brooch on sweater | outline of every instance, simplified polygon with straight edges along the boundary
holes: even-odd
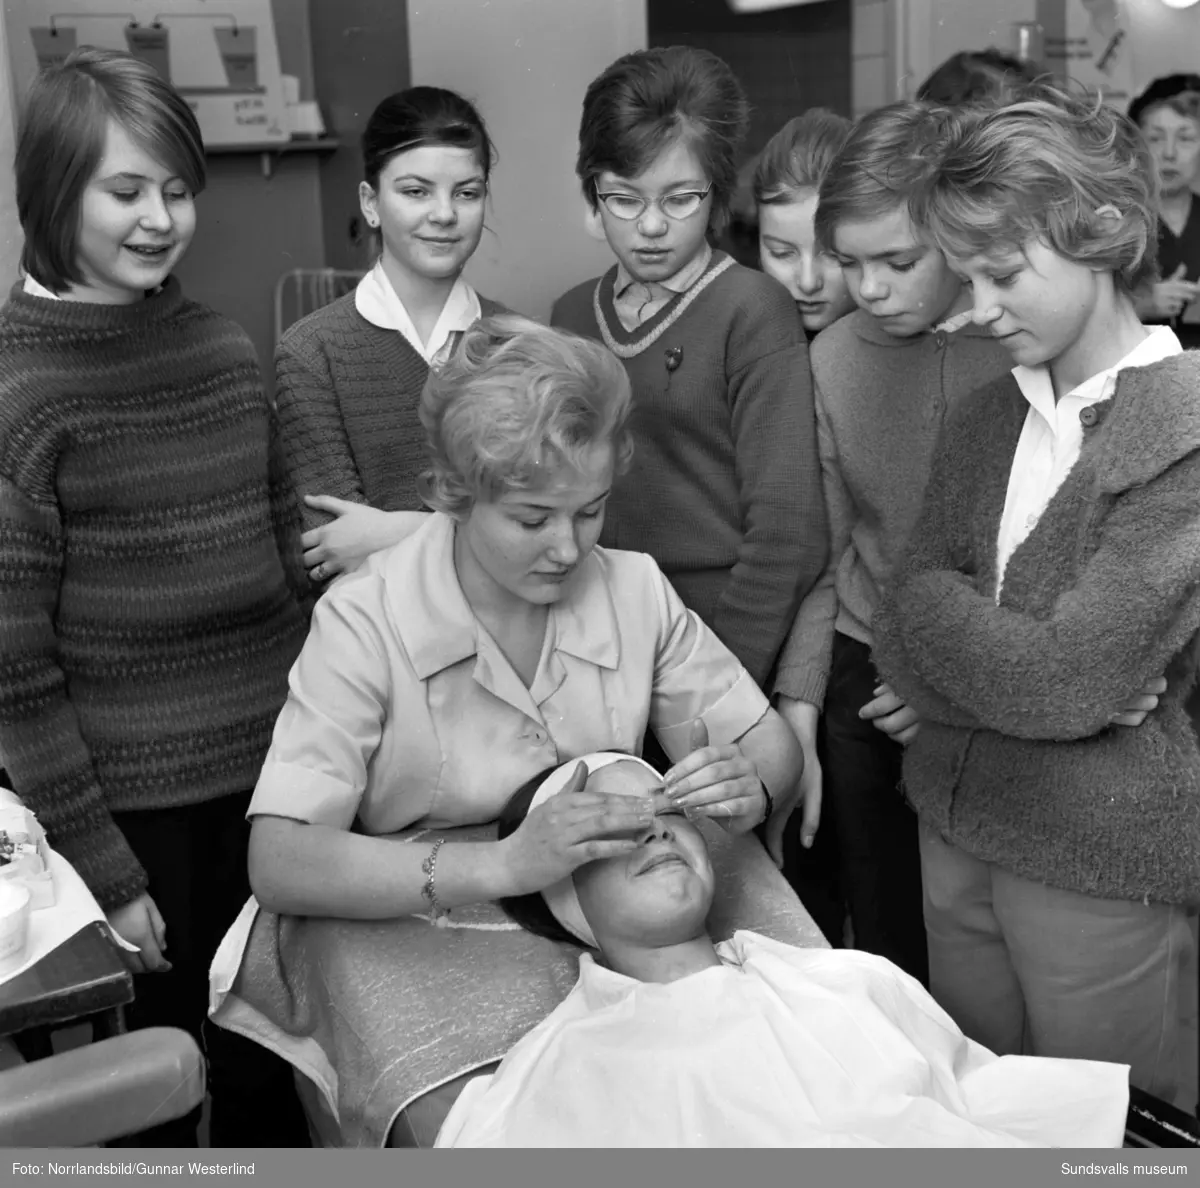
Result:
[[[711,269],[694,284],[682,297],[671,314],[656,327],[641,338],[627,345],[620,344],[614,337],[604,314],[600,296],[603,278],[597,283],[593,296],[594,314],[605,344],[614,354],[623,359],[633,358],[658,340],[681,316],[702,291],[735,262],[732,257],[727,257]]]

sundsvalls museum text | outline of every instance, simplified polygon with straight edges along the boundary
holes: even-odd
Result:
[[[111,1161],[88,1163],[79,1162],[69,1163],[50,1160],[44,1163],[12,1162],[12,1172],[14,1176],[22,1175],[58,1177],[68,1175],[125,1175],[129,1176],[238,1175],[254,1176],[256,1164],[227,1164],[192,1161],[184,1163],[152,1163],[137,1161]]]
[[[1098,1163],[1074,1164],[1063,1162],[1060,1171],[1065,1175],[1189,1175],[1189,1166],[1181,1164],[1150,1164]]]

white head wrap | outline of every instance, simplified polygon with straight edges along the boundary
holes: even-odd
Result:
[[[542,895],[555,919],[570,933],[592,949],[598,948],[597,941],[584,915],[577,896],[572,875],[542,890]],[[583,756],[560,766],[544,780],[531,800],[528,812],[563,790],[570,780],[580,762],[586,766],[589,776],[601,768],[617,762],[633,762],[641,765],[654,774],[656,780],[661,782],[661,775],[648,763],[639,757],[624,753],[602,752]]]

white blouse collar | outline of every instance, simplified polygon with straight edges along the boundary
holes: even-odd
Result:
[[[399,332],[426,362],[432,366],[447,354],[457,334],[466,330],[482,316],[479,298],[472,287],[460,276],[455,282],[427,343],[423,343],[407,310],[388,279],[381,261],[358,283],[355,295],[356,310],[368,321],[378,327]]]
[[[51,300],[64,300],[61,296],[53,292],[44,286],[31,275],[26,274],[23,283],[23,290],[25,294]]]

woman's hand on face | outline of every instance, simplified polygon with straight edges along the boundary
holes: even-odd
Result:
[[[512,834],[497,844],[503,848],[505,869],[508,873],[509,896],[539,892],[571,874],[575,869],[592,861],[625,855],[638,847],[640,837],[654,821],[654,807],[650,798],[587,792],[587,767],[580,762],[563,790],[534,808]]]
[[[887,684],[881,684],[874,690],[875,698],[859,710],[859,718],[872,721],[875,727],[904,747],[916,737],[920,727],[919,713],[907,705]]]
[[[1165,676],[1150,680],[1143,690],[1118,711],[1110,720],[1112,724],[1125,727],[1136,727],[1141,725],[1150,712],[1157,708],[1160,695],[1166,691],[1167,683]]]
[[[166,948],[166,926],[151,896],[146,892],[136,899],[108,913],[107,920],[111,928],[124,940],[138,947],[139,953],[123,952],[123,956],[133,973],[166,972],[173,968],[164,955]]]
[[[666,795],[677,805],[694,814],[712,818],[733,834],[746,833],[762,822],[767,810],[767,799],[756,766],[735,743],[716,746],[709,746],[707,728],[702,719],[696,719],[692,724],[690,741],[691,751],[687,757],[668,770],[664,777]]]
[[[425,522],[425,512],[387,512],[361,503],[325,495],[305,495],[306,506],[333,516],[332,521],[303,533],[304,564],[313,582],[324,583],[344,572],[351,572],[373,553],[397,543]]]

